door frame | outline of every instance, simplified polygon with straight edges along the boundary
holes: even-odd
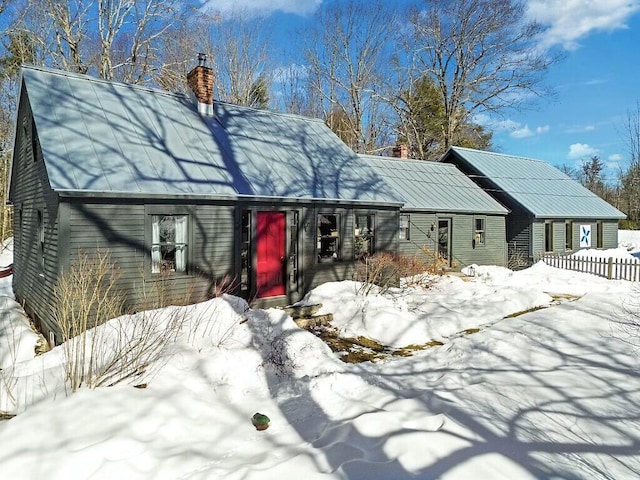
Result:
[[[436,246],[438,255],[441,255],[440,242],[440,222],[446,222],[447,226],[447,253],[446,264],[449,268],[451,266],[452,258],[452,253],[451,249],[452,245],[452,235],[453,217],[437,217],[436,222],[436,231],[437,239]]]
[[[247,264],[248,268],[245,289],[241,289],[241,282],[238,282],[238,290],[242,297],[249,301],[256,299],[267,300],[284,296],[290,296],[294,293],[299,292],[302,279],[302,267],[303,263],[302,246],[302,235],[300,231],[302,227],[303,210],[299,208],[282,208],[243,204],[238,210],[237,221],[238,229],[237,237],[239,241],[236,248],[238,277],[242,279],[242,259],[243,237],[243,218],[246,213],[249,219],[248,232]],[[258,297],[257,286],[257,244],[258,240],[257,219],[259,212],[277,212],[285,214],[283,281],[285,289],[284,294],[272,297]]]

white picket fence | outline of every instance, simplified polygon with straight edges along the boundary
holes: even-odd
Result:
[[[634,281],[640,281],[640,259],[631,259],[592,257],[546,254],[535,256],[536,261],[541,260],[550,266],[558,268],[589,273],[610,279]]]

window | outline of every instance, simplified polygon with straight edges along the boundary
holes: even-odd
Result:
[[[565,250],[569,251],[574,249],[573,248],[573,226],[572,222],[566,222],[565,225]]]
[[[481,245],[485,245],[485,218],[475,218],[474,242],[475,246]]]
[[[31,125],[31,136],[32,154],[32,158],[33,162],[36,162],[38,158],[38,138],[35,124],[35,120],[32,120]]]
[[[545,235],[544,240],[545,248],[545,252],[552,252],[554,248],[553,239],[553,224],[552,222],[548,222],[546,223],[545,224]]]
[[[151,249],[152,269],[152,273],[171,272],[186,272],[187,256],[187,215],[152,215],[152,244]]]
[[[340,219],[338,214],[318,214],[317,219],[317,256],[318,262],[330,262],[340,260],[340,236],[339,225]]]
[[[374,215],[365,215],[355,214],[354,237],[354,254],[356,259],[366,258],[374,253],[375,240],[374,233]]]
[[[399,240],[410,240],[410,215],[406,214],[400,214],[399,233]]]
[[[45,243],[44,222],[43,211],[38,209],[37,213],[38,227],[38,255],[39,265],[41,272],[44,272],[44,251]]]
[[[603,223],[602,221],[598,221],[596,225],[596,232],[597,248],[603,248]]]

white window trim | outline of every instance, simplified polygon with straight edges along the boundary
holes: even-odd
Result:
[[[410,241],[410,227],[411,223],[410,218],[410,214],[400,214],[399,219],[399,239],[405,241]],[[403,225],[402,219],[404,216],[406,219],[406,225]]]
[[[486,217],[474,217],[474,238],[475,246],[486,246],[486,227],[487,223],[486,221]],[[481,219],[483,228],[479,230],[477,227],[477,221]]]
[[[152,266],[151,271],[154,275],[162,272],[161,266],[162,260],[161,255],[160,232],[160,222],[161,218],[169,216],[175,219],[174,225],[175,231],[175,272],[182,273],[186,273],[187,269],[188,230],[188,215],[157,214],[151,216],[152,233],[151,242],[151,262]]]

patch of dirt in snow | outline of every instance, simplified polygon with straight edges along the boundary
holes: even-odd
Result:
[[[354,337],[344,337],[340,336],[339,330],[329,325],[312,325],[306,329],[324,341],[341,360],[346,363],[356,363],[381,361],[394,357],[409,357],[420,351],[445,344],[438,340],[432,340],[424,344],[412,344],[399,348],[386,346],[376,341],[362,336]],[[581,296],[558,294],[552,294],[553,301],[550,305],[534,307],[523,311],[515,312],[504,317],[499,321],[516,318],[522,315],[561,304],[578,300]],[[469,328],[445,338],[449,341],[467,335],[474,334],[491,327],[498,322],[494,322],[477,328]]]

